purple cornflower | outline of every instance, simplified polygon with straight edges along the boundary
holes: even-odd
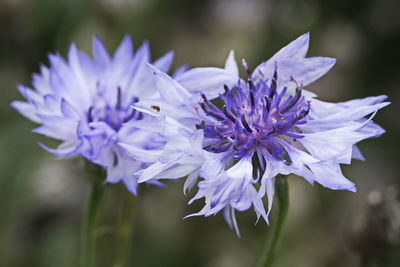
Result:
[[[132,159],[118,143],[122,142],[130,146],[142,149],[153,149],[163,144],[156,134],[136,128],[135,124],[145,120],[148,116],[138,111],[134,110],[131,106],[142,98],[157,96],[157,92],[147,65],[150,60],[150,51],[147,41],[134,53],[131,38],[126,36],[111,58],[98,37],[93,37],[93,60],[76,48],[75,44],[70,45],[67,62],[58,54],[49,54],[50,67],[41,66],[41,73],[33,75],[33,90],[21,85],[17,86],[20,92],[28,102],[14,101],[11,105],[23,115],[33,121],[43,125],[32,131],[62,141],[56,149],[49,148],[39,142],[39,145],[57,156],[81,155],[90,161],[101,166],[107,170],[107,182],[116,183],[122,180],[130,191],[136,194],[137,188],[137,177],[133,174],[144,167],[144,163]],[[165,72],[169,70],[173,57],[173,53],[169,52],[153,63]]]
[[[195,93],[196,83],[202,84],[209,79],[219,80],[211,75],[196,76],[190,84],[190,73],[185,74],[175,80],[156,68],[152,68],[161,99],[158,103],[160,109],[156,112],[147,109],[151,101],[145,100],[134,104],[137,110],[154,116],[153,125],[159,125],[152,130],[161,134],[166,142],[165,148],[154,151],[152,159],[148,150],[148,161],[154,160],[153,164],[140,172],[139,183],[151,179],[176,178],[188,175],[184,188],[190,188],[197,182],[199,191],[189,202],[205,197],[205,206],[201,211],[189,216],[198,215],[210,216],[222,210],[229,225],[238,231],[234,210],[243,211],[253,206],[258,218],[262,216],[268,223],[268,214],[271,210],[276,176],[294,174],[302,177],[312,184],[316,182],[330,189],[356,191],[355,184],[344,177],[339,164],[350,164],[352,158],[364,159],[355,144],[364,139],[379,136],[385,132],[381,127],[372,122],[372,118],[379,109],[390,103],[384,101],[386,96],[369,97],[340,103],[328,103],[316,99],[314,94],[302,88],[324,75],[335,64],[335,59],[319,57],[305,58],[309,41],[309,35],[305,34],[283,48],[270,59],[257,67],[254,72],[250,71],[245,61],[242,61],[247,74],[247,79],[243,80],[238,77],[238,68],[232,51],[226,61],[225,72],[230,74],[232,78],[211,90],[203,90],[200,84]],[[268,198],[268,212],[265,211],[262,199],[266,194]],[[132,157],[145,157],[144,153],[136,155],[133,150]],[[196,73],[196,69],[192,69],[191,73]],[[196,182],[199,175],[202,179]],[[369,114],[373,114],[368,118],[364,118]],[[215,77],[222,74],[215,73]]]

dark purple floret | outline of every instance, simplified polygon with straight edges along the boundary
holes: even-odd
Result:
[[[132,119],[139,120],[143,117],[142,113],[130,107],[139,100],[137,97],[133,97],[130,102],[126,105],[122,106],[122,94],[121,87],[117,86],[117,92],[116,97],[117,97],[115,105],[108,103],[104,97],[100,94],[98,95],[99,99],[96,104],[99,104],[88,108],[87,117],[88,123],[94,122],[98,122],[102,121],[106,123],[113,129],[117,132],[121,128],[122,124],[127,122]]]
[[[195,126],[199,129],[203,129],[205,137],[204,144],[204,149],[208,151],[217,153],[232,150],[234,158],[237,160],[247,155],[257,152],[261,166],[263,166],[263,160],[259,158],[267,152],[275,159],[283,161],[287,164],[291,164],[291,160],[289,154],[281,143],[290,139],[296,140],[303,137],[295,126],[306,123],[305,118],[308,114],[310,108],[310,104],[302,95],[302,84],[299,85],[292,77],[292,82],[296,83],[296,90],[294,95],[286,96],[287,87],[278,92],[278,67],[275,63],[275,70],[272,78],[268,85],[266,80],[260,80],[256,86],[252,79],[251,74],[248,70],[246,62],[242,62],[248,74],[248,84],[239,81],[236,86],[231,88],[224,86],[225,93],[218,98],[223,101],[224,105],[221,110],[208,100],[203,93],[200,106],[204,113],[201,119],[201,123]]]

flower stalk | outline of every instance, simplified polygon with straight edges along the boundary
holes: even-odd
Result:
[[[97,240],[96,224],[99,212],[100,211],[106,189],[106,187],[102,181],[99,177],[99,173],[101,173],[101,169],[100,171],[96,170],[101,168],[93,168],[93,170],[89,173],[93,176],[91,180],[91,187],[83,220],[81,236],[81,267],[95,267],[96,238]]]
[[[115,258],[114,267],[120,267],[127,266],[129,257],[129,252],[131,247],[132,241],[133,222],[136,210],[136,197],[129,192],[123,187],[121,187],[121,197],[122,195],[121,207],[119,211],[116,233],[116,243]]]
[[[257,267],[268,267],[272,266],[274,259],[275,253],[277,249],[281,237],[288,212],[289,206],[289,199],[288,180],[287,176],[278,175],[276,181],[275,188],[277,200],[275,205],[277,205],[276,209],[269,231],[263,253],[258,263]]]

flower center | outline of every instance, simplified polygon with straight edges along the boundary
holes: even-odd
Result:
[[[117,132],[118,132],[122,125],[132,119],[139,120],[141,119],[143,114],[130,107],[133,104],[139,101],[137,97],[133,97],[130,102],[126,106],[122,106],[122,95],[121,88],[117,87],[116,103],[110,104],[103,95],[99,93],[94,105],[89,108],[87,113],[87,117],[88,123],[95,122],[104,122]]]
[[[306,123],[305,118],[309,114],[310,104],[302,95],[302,84],[299,85],[292,77],[292,82],[296,83],[296,90],[294,95],[286,95],[287,88],[285,86],[280,92],[276,91],[278,86],[277,81],[278,73],[276,64],[272,80],[268,87],[267,80],[261,80],[256,85],[252,79],[251,74],[248,70],[247,65],[244,63],[248,76],[248,84],[239,81],[237,86],[230,88],[224,85],[225,93],[218,97],[224,104],[221,110],[208,100],[203,93],[200,106],[204,113],[199,114],[201,122],[195,126],[199,129],[203,129],[205,138],[203,143],[204,149],[210,152],[218,153],[232,150],[235,161],[256,151],[263,154],[267,152],[276,159],[284,161],[289,165],[291,162],[290,157],[281,142],[298,139],[303,137],[296,126],[302,124]]]

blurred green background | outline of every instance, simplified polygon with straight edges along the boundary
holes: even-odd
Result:
[[[88,184],[76,159],[58,160],[35,144],[39,141],[49,141],[29,131],[36,126],[10,108],[10,101],[21,98],[16,89],[18,82],[30,86],[32,72],[39,72],[39,63],[48,64],[47,53],[59,51],[65,57],[70,42],[75,42],[80,49],[90,53],[92,35],[97,34],[102,38],[109,50],[115,49],[125,33],[131,34],[137,48],[145,38],[149,40],[154,59],[171,49],[175,50],[174,68],[186,63],[192,66],[222,66],[230,49],[235,49],[237,59],[246,58],[251,68],[268,58],[281,47],[307,31],[311,32],[309,56],[330,56],[338,59],[335,67],[322,79],[308,87],[326,101],[342,101],[374,95],[387,94],[392,105],[379,112],[374,120],[386,129],[387,133],[380,139],[364,141],[359,145],[368,162],[356,162],[342,168],[345,175],[357,184],[358,193],[327,190],[318,185],[310,186],[299,177],[290,177],[291,204],[286,228],[275,266],[302,266],[306,267],[337,266],[400,266],[400,203],[398,199],[399,171],[399,148],[400,54],[400,2],[396,0],[317,1],[313,0],[262,1],[258,0],[215,0],[199,1],[177,0],[87,0],[1,0],[0,5],[0,161],[0,266],[58,267],[79,266],[79,235],[81,218],[88,191]],[[134,236],[130,256],[130,266],[169,266],[242,267],[253,266],[261,253],[268,231],[267,225],[262,220],[254,226],[256,218],[252,210],[239,214],[238,219],[242,235],[240,239],[226,225],[221,214],[208,218],[198,217],[182,220],[185,215],[198,211],[202,205],[202,200],[190,207],[186,204],[196,189],[187,196],[182,195],[183,182],[169,182],[167,189],[141,186],[133,229]],[[123,188],[119,185],[110,187],[99,224],[104,226],[104,232],[99,241],[97,266],[111,266],[115,250],[113,231]]]

